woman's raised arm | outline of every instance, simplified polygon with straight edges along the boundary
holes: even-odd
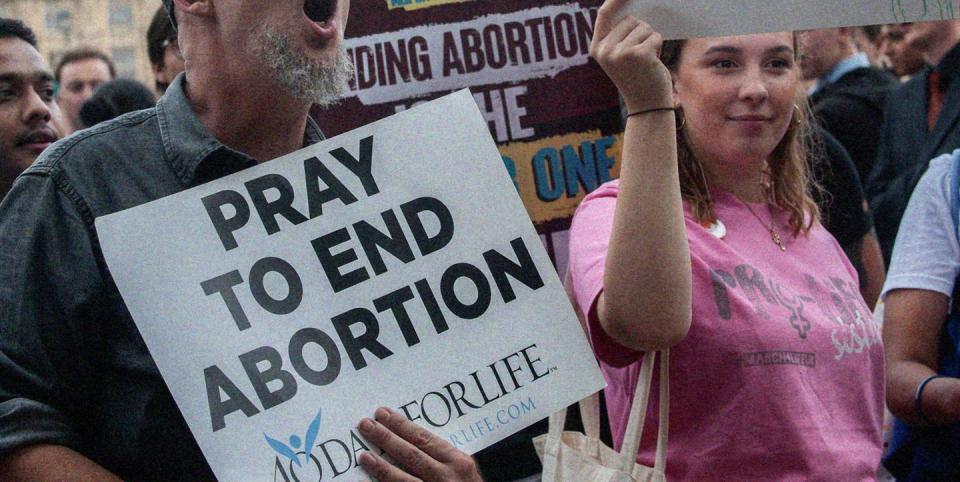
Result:
[[[627,17],[613,25],[612,19],[627,0],[607,0],[600,9],[595,28],[591,53],[615,84],[623,97],[629,113],[624,134],[619,192],[605,268],[604,289],[596,304],[596,316],[604,330],[622,345],[638,350],[654,350],[673,346],[685,337],[691,322],[691,266],[680,191],[671,74],[658,57],[662,39],[650,26],[632,17]]]

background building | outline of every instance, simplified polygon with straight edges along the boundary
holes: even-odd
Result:
[[[160,0],[0,0],[0,17],[21,19],[36,33],[39,43],[38,48],[54,68],[64,51],[80,46],[90,46],[100,49],[111,56],[116,65],[118,76],[136,79],[148,85],[154,85],[146,49],[146,32],[153,15],[160,4]]]

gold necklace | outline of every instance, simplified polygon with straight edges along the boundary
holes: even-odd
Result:
[[[779,233],[775,229],[772,222],[772,215],[771,218],[771,223],[768,225],[762,220],[752,208],[748,202],[743,202],[753,216],[758,220],[763,227],[769,231],[772,241],[779,247],[782,252],[786,252],[786,248]]]

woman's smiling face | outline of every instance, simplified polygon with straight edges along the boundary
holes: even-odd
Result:
[[[704,163],[719,168],[726,166],[736,169],[763,163],[781,141],[794,115],[794,105],[799,85],[799,75],[793,34],[788,32],[729,37],[694,39],[686,41],[674,73],[674,93],[685,117],[685,132],[694,155]]]

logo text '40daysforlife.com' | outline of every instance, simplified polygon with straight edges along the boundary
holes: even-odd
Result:
[[[556,367],[547,368],[536,353],[538,346],[533,344],[499,359],[481,369],[470,373],[399,407],[408,419],[439,429],[502,398],[523,388],[556,372]],[[383,454],[378,448],[369,446],[355,431],[349,429],[347,437],[329,439],[318,443],[322,411],[318,410],[316,415],[308,425],[302,438],[297,434],[289,436],[286,443],[264,434],[264,439],[273,452],[273,481],[278,482],[309,482],[334,479],[356,467],[358,454],[370,450]],[[462,448],[493,433],[508,425],[516,425],[542,416],[533,397],[522,395],[510,403],[486,414],[448,436],[448,440],[457,448]]]

